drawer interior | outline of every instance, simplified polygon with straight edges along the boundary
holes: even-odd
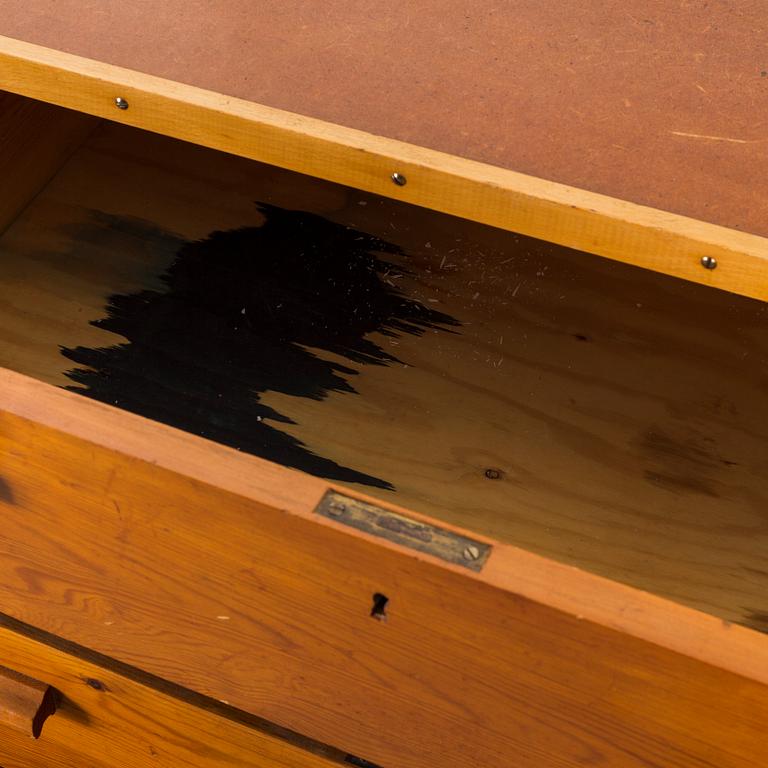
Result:
[[[347,485],[457,525],[569,563],[762,631],[768,631],[768,436],[766,305],[742,298],[105,121],[86,134],[32,201],[11,219],[0,240],[0,365],[268,459]]]

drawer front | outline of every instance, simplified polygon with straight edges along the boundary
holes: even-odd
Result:
[[[6,726],[0,726],[0,767],[9,768],[110,768],[107,764],[91,760],[75,749],[55,743],[49,740],[44,741],[36,741]]]
[[[58,694],[58,710],[45,720],[39,738],[33,740],[28,729],[0,724],[0,765],[4,768],[115,766],[152,766],[174,768],[181,765],[208,768],[239,766],[262,766],[266,768],[330,768],[341,763],[345,756],[281,732],[218,704],[79,649],[0,616],[0,664],[52,686]],[[0,685],[0,711],[7,702]]]
[[[768,713],[768,650],[764,636],[495,542],[486,561],[469,567],[434,549],[424,553],[418,518],[404,511],[405,521],[388,514],[384,532],[316,512],[328,484],[0,370],[0,453],[1,457],[0,608],[16,618],[387,768],[463,768],[469,762],[489,768],[507,768],[512,754],[521,768],[568,768],[588,764],[635,768],[656,764],[674,768],[749,768],[762,762]],[[86,707],[109,706],[120,723],[138,718],[137,734],[148,727],[140,704],[125,710],[110,690],[122,691],[123,681],[105,678],[107,691],[88,687],[78,667],[69,681]],[[45,669],[18,669],[48,683]],[[199,732],[220,735],[215,718]]]

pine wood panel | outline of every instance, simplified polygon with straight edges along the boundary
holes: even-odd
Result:
[[[0,177],[4,180],[0,189],[0,233],[2,233],[18,214],[54,175],[65,161],[94,128],[98,121],[90,116],[62,109],[4,92],[0,92]]]
[[[23,736],[8,727],[0,726],[0,752],[3,768],[71,768],[108,768],[107,764],[89,760],[79,753],[74,745],[68,747],[51,743],[42,743]]]
[[[159,278],[185,244],[218,231],[261,226],[255,199],[316,212],[342,225],[355,226],[402,247],[404,254],[384,254],[396,267],[381,284],[455,318],[461,324],[419,334],[368,335],[401,362],[371,366],[324,352],[320,356],[346,366],[342,379],[356,391],[329,391],[320,399],[271,390],[259,392],[260,404],[275,411],[265,421],[327,460],[395,486],[371,491],[424,513],[759,629],[767,629],[768,549],[764,520],[768,435],[765,393],[765,308],[761,304],[504,233],[162,138],[110,125],[88,143],[0,242],[0,364],[64,387],[76,385],[65,373],[80,366],[61,354],[61,349],[97,349],[125,342],[124,337],[89,323],[104,319],[109,295],[168,290]],[[161,386],[180,398],[194,374],[198,349],[172,352],[185,373],[180,381],[166,374]],[[250,396],[225,358],[205,359],[226,392]],[[137,391],[152,392],[158,382],[140,360],[133,373]],[[290,294],[294,273],[287,271],[277,289]],[[217,399],[207,406],[211,422],[225,410]],[[285,260],[279,249],[264,252],[265,262]],[[245,433],[257,427],[243,410]]]
[[[4,485],[0,599],[12,615],[126,662],[378,763],[414,768],[466,765],[467,754],[484,766],[508,766],[511,753],[519,766],[562,768],[593,763],[637,767],[655,763],[676,768],[746,768],[761,759],[768,706],[768,644],[762,636],[496,543],[482,575],[352,530],[312,513],[327,484],[8,373],[3,375],[0,447]],[[370,617],[373,594],[389,596],[386,623]],[[71,435],[45,425],[62,425]],[[686,655],[669,649],[683,644]]]
[[[767,247],[765,238],[486,164],[166,80],[0,36],[0,88],[90,114],[106,118],[469,219],[740,294],[763,299],[768,295]],[[702,256],[715,257],[719,266],[714,271],[702,268]],[[405,187],[391,183],[394,171],[409,179]],[[119,97],[128,101],[129,110],[117,110],[114,100]]]
[[[289,734],[282,735],[279,730],[217,703],[176,688],[140,672],[82,649],[70,647],[58,638],[46,637],[5,617],[0,617],[0,659],[22,673],[39,678],[55,688],[61,696],[59,709],[46,723],[40,739],[36,741],[23,734],[20,739],[3,730],[0,740],[0,765],[47,766],[54,768],[69,748],[75,753],[64,765],[153,766],[214,768],[218,766],[256,766],[260,768],[331,768],[343,762],[344,755]]]

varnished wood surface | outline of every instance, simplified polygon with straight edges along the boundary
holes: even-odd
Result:
[[[761,3],[637,1],[630,7],[618,0],[591,7],[575,0],[525,0],[501,5],[437,0],[419,3],[334,0],[319,10],[296,0],[263,2],[255,9],[247,0],[139,2],[63,0],[4,0],[0,34],[381,135],[766,236],[768,196],[764,130],[759,115],[765,104],[766,68],[762,50],[766,27]]]
[[[253,724],[243,713],[179,690],[141,673],[81,649],[69,647],[59,639],[46,637],[5,617],[0,617],[0,658],[26,673],[47,680],[60,694],[60,710],[46,724],[41,739],[34,741],[24,734],[20,738],[0,726],[0,765],[54,768],[62,764],[84,768],[93,764],[118,768],[138,766],[217,768],[221,766],[253,766],[257,768],[332,768],[343,763],[344,755],[318,745],[305,750],[302,739],[291,741]],[[70,758],[62,758],[69,751],[76,753]]]
[[[4,410],[0,416],[0,438],[5,486],[0,544],[5,552],[0,598],[14,616],[156,674],[383,765],[423,768],[465,766],[467,753],[484,766],[508,766],[510,753],[523,768],[570,768],[593,764],[646,768],[649,762],[677,768],[747,768],[761,759],[768,706],[768,647],[763,636],[497,543],[481,575],[356,531],[312,513],[327,484],[55,389],[8,373],[3,375]],[[371,618],[371,602],[376,593],[388,596],[387,622]],[[44,424],[65,426],[70,436]]]
[[[3,181],[0,190],[0,234],[5,229],[58,170],[65,161],[93,129],[99,120],[94,118],[0,91],[0,177]]]
[[[50,743],[44,744],[25,737],[5,726],[0,726],[0,752],[3,768],[111,768],[108,764],[89,760],[79,753],[74,745],[66,746]]]
[[[248,101],[0,36],[0,88],[91,115],[105,118],[435,210],[747,296],[768,300],[767,246],[764,237],[449,154]],[[717,270],[702,268],[702,257],[716,259]],[[404,185],[392,184],[394,170],[409,181]],[[118,97],[129,104],[128,110],[115,108]]]
[[[28,738],[39,738],[45,720],[56,712],[58,696],[48,683],[37,680],[14,669],[0,666],[0,723],[9,726]]]
[[[121,337],[89,323],[104,319],[109,295],[164,289],[160,277],[184,242],[263,222],[254,200],[313,211],[401,245],[406,255],[386,254],[412,273],[394,272],[385,279],[425,305],[452,316],[461,325],[410,335],[370,337],[400,360],[385,366],[365,365],[325,353],[324,357],[355,371],[341,376],[357,392],[329,391],[319,400],[271,391],[259,392],[260,403],[295,423],[266,419],[266,424],[300,441],[316,455],[395,487],[378,493],[414,509],[758,629],[766,629],[768,562],[764,521],[768,428],[765,400],[764,306],[588,257],[167,140],[110,126],[83,148],[0,243],[0,364],[61,386],[76,386],[66,374],[75,366],[60,349],[98,349],[121,343]],[[226,383],[227,363],[207,361]]]

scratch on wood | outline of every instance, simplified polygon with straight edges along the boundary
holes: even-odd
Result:
[[[757,140],[747,140],[735,138],[710,135],[703,135],[691,133],[675,131],[671,131],[670,133],[676,136],[701,139],[716,141],[720,141],[739,144],[747,144],[756,143],[763,140],[755,139]]]

